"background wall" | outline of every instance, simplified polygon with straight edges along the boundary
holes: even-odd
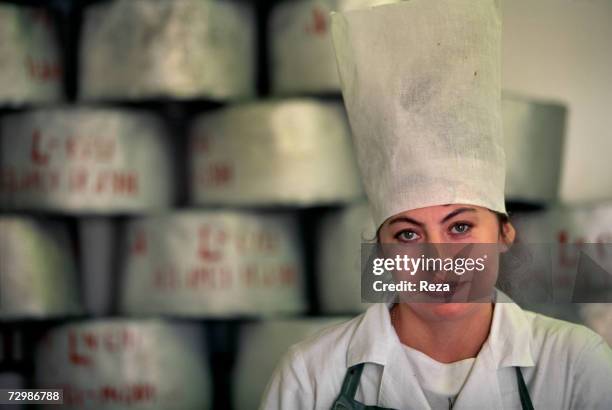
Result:
[[[610,76],[612,72],[612,2],[608,0],[512,0],[502,1],[503,19],[503,88],[544,99],[560,101],[567,105],[569,113],[562,177],[561,197],[563,201],[572,203],[587,202],[610,198],[612,194],[612,163],[609,159],[612,151],[612,82]]]

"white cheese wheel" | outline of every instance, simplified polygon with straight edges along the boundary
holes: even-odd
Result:
[[[363,243],[376,243],[376,229],[367,203],[361,203],[338,210],[330,211],[322,218],[317,237],[318,254],[317,277],[317,282],[320,306],[323,313],[345,313],[362,312],[370,305],[361,301],[361,247]]]
[[[151,114],[135,111],[95,108],[77,108],[63,107],[7,115],[0,120],[0,206],[12,209],[40,210],[73,213],[102,213],[133,212],[168,207],[171,203],[173,196],[172,169],[168,137],[160,120]]]
[[[191,201],[198,205],[291,205],[304,206],[352,201],[363,196],[359,174],[353,152],[349,129],[344,110],[339,103],[325,103],[307,99],[278,102],[263,102],[240,105],[203,115],[195,122],[190,139],[190,183]]]
[[[255,89],[255,47],[254,14],[252,6],[244,2],[221,0],[185,0],[177,1],[115,0],[90,6],[85,10],[80,55],[80,98],[86,100],[138,100],[160,98],[184,99],[207,98],[218,100],[235,99],[253,96]]]
[[[63,67],[58,45],[56,41],[57,37],[56,29],[53,19],[45,10],[2,3],[0,7],[0,105],[13,106],[61,101],[64,97],[63,92]]]
[[[298,236],[296,220],[292,216],[247,212],[218,211],[183,211],[171,214],[139,218],[130,222],[127,231],[126,261],[123,274],[121,311],[131,314],[160,314],[203,317],[261,316],[299,313],[305,309],[304,276],[301,244]]]
[[[20,216],[2,215],[0,221],[0,319],[52,318],[80,314],[80,307],[74,255],[66,227],[60,223]]]
[[[103,410],[144,409],[192,410],[209,408],[212,401],[211,380],[207,358],[205,341],[200,328],[194,325],[176,324],[154,320],[132,320],[109,319],[62,325],[53,329],[40,341],[35,358],[35,382],[38,388],[63,388],[63,409],[90,409]],[[58,405],[48,405],[41,408],[55,409]]]
[[[540,204],[555,203],[559,198],[559,192],[562,156],[565,136],[566,110],[562,105],[532,101],[519,97],[506,94],[502,100],[502,109],[504,140],[504,147],[506,158],[506,200]]]

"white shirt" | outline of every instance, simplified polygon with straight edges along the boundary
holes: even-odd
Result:
[[[513,302],[495,304],[490,334],[476,358],[468,377],[452,409],[521,409],[520,401],[514,366],[520,366],[535,409],[612,409],[612,350],[601,337],[585,327],[554,319],[523,310]],[[383,304],[374,304],[364,313],[349,321],[326,329],[309,339],[292,346],[275,371],[264,396],[260,409],[329,409],[339,394],[347,368],[360,363],[366,363],[355,399],[365,404],[398,409],[432,409],[415,375],[403,347],[391,323],[388,307]]]
[[[403,345],[402,347],[410,366],[430,405],[434,409],[448,409],[451,404],[455,402],[457,397],[469,375],[476,358],[470,358],[451,363],[441,363],[421,352],[408,346]]]

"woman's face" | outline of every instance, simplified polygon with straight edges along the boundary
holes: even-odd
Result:
[[[382,225],[378,233],[379,242],[385,244],[423,244],[427,243],[436,244],[471,243],[499,244],[503,247],[512,245],[515,237],[515,230],[509,222],[500,222],[499,216],[486,208],[472,205],[453,204],[428,207],[406,211],[388,218]],[[474,303],[409,303],[412,310],[424,319],[431,320],[446,320],[476,312],[484,304]]]

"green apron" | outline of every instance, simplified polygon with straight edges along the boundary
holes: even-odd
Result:
[[[376,406],[367,406],[355,400],[355,396],[364,367],[364,362],[349,368],[344,379],[339,397],[335,401],[332,406],[332,410],[394,410]],[[515,367],[517,381],[521,404],[523,410],[534,410],[528,390],[519,367]]]

